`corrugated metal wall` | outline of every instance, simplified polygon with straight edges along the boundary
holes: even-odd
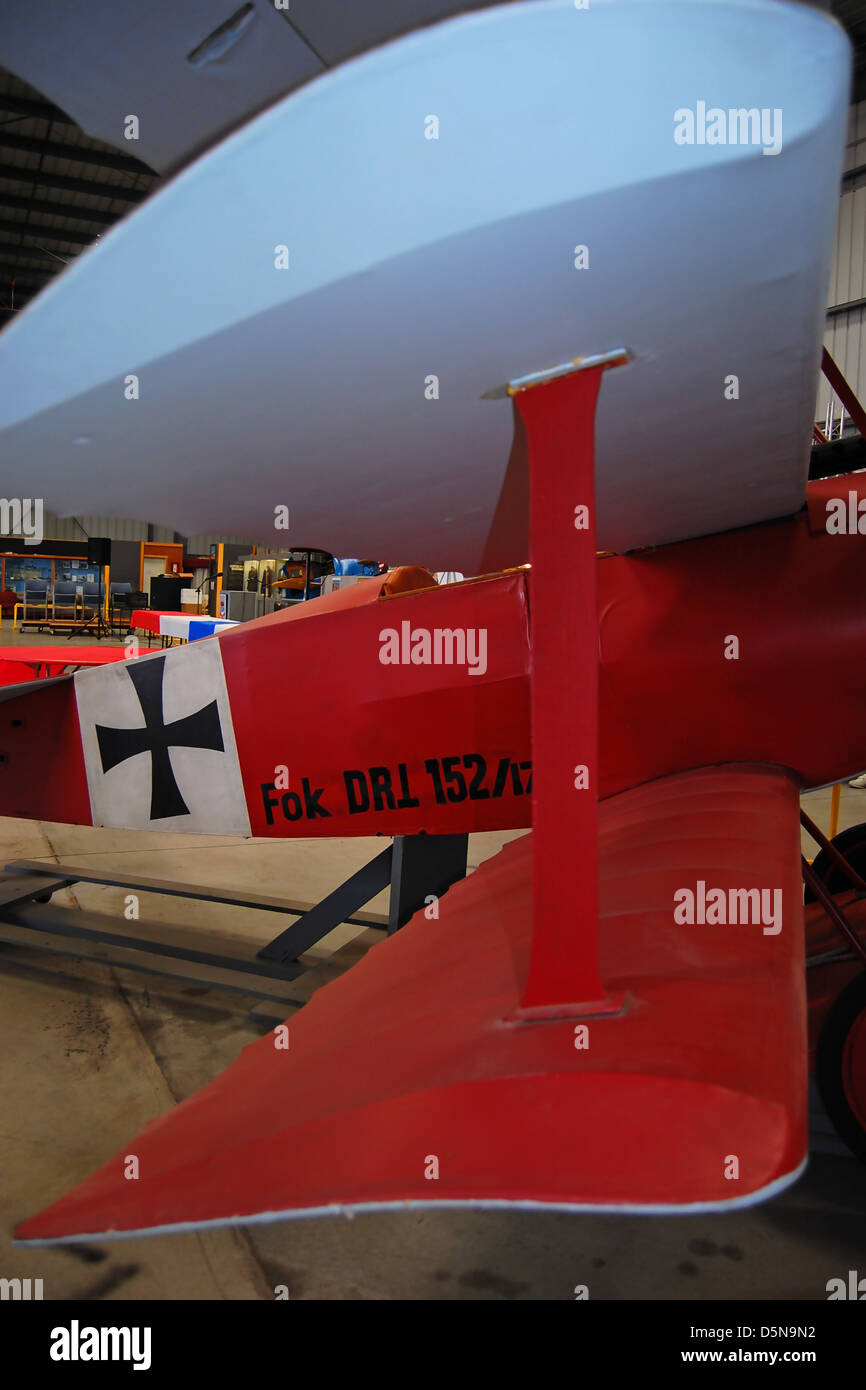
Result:
[[[861,400],[866,400],[866,303],[857,303],[866,299],[866,100],[851,108],[837,231],[837,235],[828,294],[828,308],[833,311],[828,316],[824,343]],[[816,417],[823,426],[830,397],[830,388],[821,376]],[[856,306],[840,312],[843,305]],[[839,407],[837,402],[835,413],[838,422]]]
[[[43,528],[45,536],[56,539],[82,541],[88,536],[132,541],[148,539],[148,524],[121,519],[89,516],[77,518],[58,518],[50,512],[45,511]],[[173,533],[161,528],[153,534],[157,540],[173,540]]]
[[[116,540],[135,541],[173,542],[176,534],[168,528],[154,526],[149,537],[147,523],[115,518],[84,516],[77,518],[59,518],[46,510],[44,514],[43,532],[46,538],[83,541],[87,537],[105,537]],[[246,544],[246,538],[206,535],[187,538],[186,552],[192,555],[207,554],[210,544],[222,541],[237,544]]]
[[[203,555],[208,553],[210,544],[222,542],[230,544],[247,545],[253,546],[245,537],[234,537],[211,535],[188,537],[186,545],[186,553],[192,555]],[[165,539],[161,535],[158,539]]]

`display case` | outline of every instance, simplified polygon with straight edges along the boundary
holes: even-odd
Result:
[[[100,567],[81,559],[35,555],[30,557],[2,556],[2,568],[0,572],[0,589],[22,593],[28,580],[46,582],[51,590],[56,582],[72,582],[78,587],[100,583]]]

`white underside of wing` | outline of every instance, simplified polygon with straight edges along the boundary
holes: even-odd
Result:
[[[803,500],[847,106],[848,40],[827,16],[776,0],[595,0],[583,11],[566,0],[489,10],[422,32],[348,64],[290,96],[188,169],[78,261],[0,337],[0,452],[7,477],[22,476],[51,511],[138,517],[190,534],[214,531],[273,541],[275,508],[288,505],[295,542],[472,572],[479,566],[506,466],[512,431],[511,405],[480,397],[509,378],[623,344],[637,356],[603,381],[597,432],[599,544],[615,551],[718,531],[792,512]],[[708,108],[781,111],[782,149],[766,156],[759,144],[677,144],[675,111]],[[288,247],[289,269],[274,268],[279,246]],[[589,268],[575,269],[577,246],[587,247]],[[138,377],[138,399],[127,399],[129,374]]]

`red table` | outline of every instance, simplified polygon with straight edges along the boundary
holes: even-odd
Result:
[[[151,635],[160,636],[159,620],[164,616],[178,617],[187,615],[178,610],[139,610],[132,611],[129,627],[130,631],[138,630],[148,632],[148,645],[150,647]]]
[[[45,645],[16,648],[0,648],[0,685],[8,685],[35,678],[39,679],[62,674],[68,667],[97,666],[125,659],[127,654],[123,648],[105,648],[74,646]]]

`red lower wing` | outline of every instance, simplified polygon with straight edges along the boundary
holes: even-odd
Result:
[[[531,835],[514,842],[440,899],[438,919],[421,914],[338,981],[321,990],[288,1025],[288,1049],[274,1033],[247,1048],[221,1077],[147,1128],[87,1181],[17,1229],[19,1239],[49,1241],[406,1204],[543,1204],[555,1207],[655,1211],[745,1204],[770,1194],[797,1176],[807,1148],[804,961],[796,786],[786,773],[756,765],[699,770],[652,782],[600,805],[600,966],[607,986],[626,995],[617,1017],[510,1023],[528,971],[531,917]],[[675,893],[704,888],[780,890],[784,914],[777,934],[758,924],[677,924]],[[129,1154],[139,1157],[139,1178],[125,1177]]]

